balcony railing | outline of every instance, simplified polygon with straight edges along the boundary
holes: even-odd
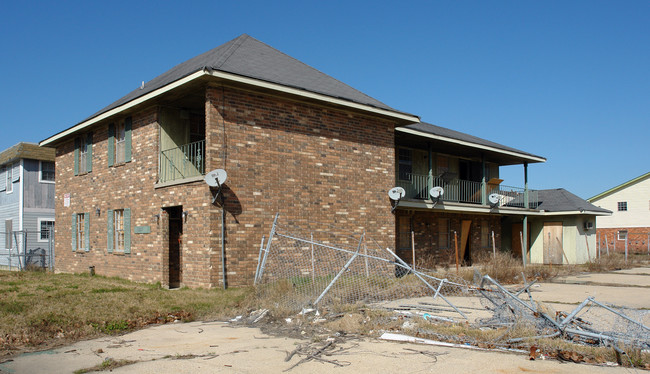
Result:
[[[159,183],[161,183],[204,175],[205,173],[205,139],[178,147],[165,150],[160,153],[159,168]]]
[[[403,175],[397,182],[397,186],[404,188],[406,192],[405,198],[410,199],[419,199],[423,200],[430,199],[429,193],[430,187],[437,186],[443,187],[444,193],[441,200],[447,202],[452,202],[490,205],[487,196],[493,193],[497,194],[499,197],[497,205],[503,207],[510,207],[525,208],[525,194],[526,192],[524,188],[487,184],[485,186],[485,196],[483,196],[483,187],[481,182],[470,181],[457,179],[447,180],[440,177],[430,177],[426,175],[421,175],[408,173]],[[528,207],[531,209],[536,209],[538,205],[538,194],[536,190],[528,190]]]

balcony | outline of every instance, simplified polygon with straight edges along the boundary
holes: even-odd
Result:
[[[497,183],[486,183],[471,181],[456,179],[449,179],[438,176],[432,176],[407,173],[398,180],[396,185],[405,189],[406,193],[405,199],[427,200],[431,199],[429,192],[432,187],[437,186],[443,187],[444,191],[441,201],[448,202],[476,204],[489,206],[488,196],[495,193],[498,197],[498,203],[494,204],[499,207],[523,208],[536,209],[538,205],[538,192],[535,190],[526,190],[522,188],[502,185]]]
[[[205,140],[201,140],[195,142],[183,145],[178,147],[165,150],[160,152],[159,169],[159,174],[158,183],[162,183],[194,177],[200,176],[205,174]]]

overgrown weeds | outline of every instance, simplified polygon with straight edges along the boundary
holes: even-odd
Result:
[[[119,334],[152,324],[159,324],[177,321],[191,321],[197,319],[223,319],[230,318],[244,307],[245,297],[251,293],[250,287],[228,290],[183,289],[171,291],[158,286],[131,282],[122,279],[83,275],[55,274],[44,272],[16,272],[0,271],[0,356],[24,350],[40,349],[107,334]]]

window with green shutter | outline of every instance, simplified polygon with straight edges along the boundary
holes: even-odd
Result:
[[[131,161],[131,132],[132,122],[131,117],[127,117],[124,121],[116,124],[113,123],[109,124],[108,131],[108,165],[109,167],[126,163]]]
[[[109,253],[115,252],[129,254],[131,251],[131,209],[116,209],[108,211],[108,224],[107,231],[108,240],[107,245]]]
[[[71,233],[72,243],[72,251],[81,250],[90,251],[89,223],[90,213],[77,213],[72,215],[72,228]]]
[[[88,173],[92,171],[92,157],[93,133],[88,133],[78,138],[75,138],[74,143],[74,175],[78,175]]]

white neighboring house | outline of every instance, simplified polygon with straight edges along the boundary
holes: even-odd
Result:
[[[603,192],[588,199],[592,204],[613,211],[612,216],[602,216],[597,218],[597,225],[601,246],[615,247],[617,251],[623,251],[627,242],[628,250],[638,252],[650,252],[650,171],[638,177]]]
[[[55,214],[54,207],[55,185],[55,169],[54,164],[55,152],[53,148],[41,147],[33,143],[22,142],[0,152],[0,269],[19,269],[25,266],[25,262],[39,266],[50,266],[53,259],[53,254],[50,250],[51,243],[50,233],[54,226]]]

